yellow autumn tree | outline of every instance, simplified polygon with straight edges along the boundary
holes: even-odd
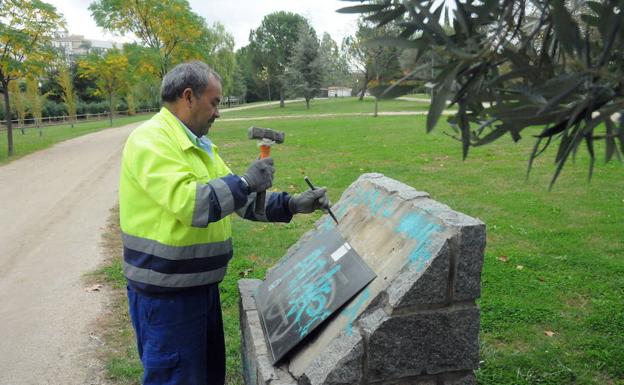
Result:
[[[19,82],[18,80],[14,80],[9,83],[8,91],[9,89],[10,99],[14,109],[17,116],[18,124],[18,129],[19,127],[24,135],[24,122],[26,114],[26,105],[23,94],[20,88]]]
[[[40,84],[38,79],[32,75],[28,75],[26,79],[26,98],[28,102],[28,108],[33,118],[35,125],[39,130],[39,135],[42,136],[43,132],[41,126],[42,119],[43,113],[43,105],[45,97],[41,95],[40,88]]]
[[[94,95],[106,97],[109,103],[109,118],[111,127],[117,98],[119,94],[125,91],[128,86],[127,77],[128,67],[128,59],[122,52],[117,49],[111,49],[102,54],[96,53],[92,53],[82,60],[78,61],[79,76],[85,78],[91,78],[95,80],[97,87]]]
[[[61,88],[62,92],[61,97],[66,106],[70,122],[72,127],[74,122],[76,118],[77,106],[77,100],[75,91],[73,85],[70,67],[64,64],[59,66],[58,70],[57,81]]]
[[[183,43],[195,42],[202,34],[205,28],[205,24],[202,18],[195,14],[186,0],[171,0],[167,1],[155,0],[129,1],[123,0],[96,0],[89,7],[97,24],[101,27],[112,32],[121,34],[132,33],[158,57],[157,74],[161,80],[174,63],[174,58],[178,60],[187,56],[182,52],[187,45]]]
[[[36,73],[49,64],[55,53],[51,46],[51,42],[55,32],[63,28],[64,22],[61,15],[57,13],[54,6],[39,0],[0,0],[0,92],[4,94],[5,114],[7,118],[7,132],[8,156],[12,155],[13,149],[12,127],[10,116],[10,102],[9,83],[28,74]]]

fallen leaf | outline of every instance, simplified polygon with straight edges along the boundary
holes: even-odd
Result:
[[[545,333],[544,334],[549,337],[553,337],[555,333],[553,331],[547,330],[543,332]]]
[[[101,284],[95,284],[89,287],[85,288],[85,291],[90,292],[100,291],[100,289],[104,286]]]
[[[518,270],[523,270],[524,268],[524,266],[522,265],[517,265],[516,268]]]
[[[543,277],[538,277],[538,280],[541,282],[545,282],[545,278]]]
[[[504,255],[502,255],[497,258],[497,259],[502,262],[508,262],[509,259],[508,256]]]
[[[104,345],[105,343],[97,336],[93,334],[89,334],[89,337],[100,345]]]

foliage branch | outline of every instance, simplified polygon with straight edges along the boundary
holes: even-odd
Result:
[[[529,161],[529,171],[534,160],[551,145],[557,145],[556,168],[551,183],[551,188],[567,161],[584,142],[591,159],[589,174],[591,179],[595,158],[595,141],[605,141],[605,161],[610,161],[615,157],[621,160],[624,153],[624,130],[620,113],[624,108],[624,68],[621,64],[624,58],[624,0],[591,1],[537,0],[478,0],[455,1],[420,0],[361,0],[359,5],[342,8],[337,12],[362,14],[379,28],[389,25],[398,28],[398,32],[379,37],[373,42],[418,50],[420,56],[433,52],[437,58],[434,93],[427,119],[427,132],[434,128],[449,101],[459,109],[448,120],[462,144],[464,159],[471,146],[486,145],[508,133],[517,142],[526,131],[537,139]],[[417,66],[402,79],[415,79],[423,68]],[[452,13],[450,29],[440,23],[447,11]]]

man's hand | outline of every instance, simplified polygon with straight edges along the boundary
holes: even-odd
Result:
[[[327,209],[331,207],[330,201],[326,193],[327,189],[323,187],[313,190],[308,190],[300,194],[296,194],[290,197],[289,208],[292,214],[305,213],[311,213],[316,210],[321,209]]]
[[[272,184],[273,177],[275,170],[273,166],[273,160],[270,158],[265,158],[254,161],[249,167],[246,172],[242,177],[246,182],[249,188],[249,192],[259,192],[267,190]]]

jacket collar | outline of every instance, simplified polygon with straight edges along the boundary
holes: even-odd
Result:
[[[191,140],[188,136],[185,128],[177,117],[165,107],[163,106],[158,114],[164,121],[168,125],[176,140],[184,151],[196,146]],[[218,146],[211,142],[213,152],[218,153]]]
[[[163,106],[158,114],[164,121],[169,127],[171,132],[176,140],[184,151],[195,146],[192,142],[188,137],[183,126],[176,116],[165,107]]]

